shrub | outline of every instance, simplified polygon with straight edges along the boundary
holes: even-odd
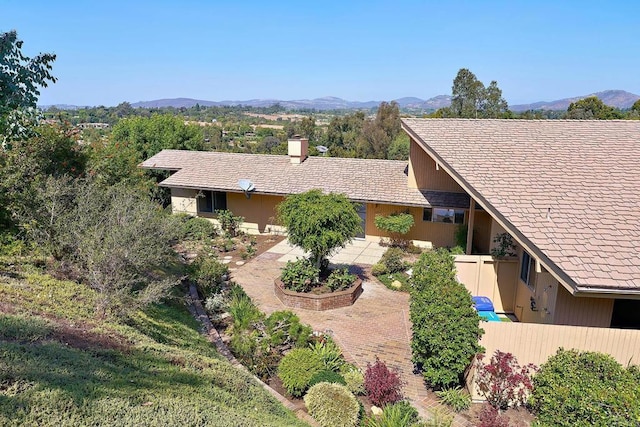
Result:
[[[295,348],[283,357],[278,367],[278,375],[288,393],[295,397],[301,397],[308,388],[310,380],[315,374],[323,369],[323,364],[321,358],[310,349],[304,348]]]
[[[476,427],[509,427],[509,418],[505,415],[501,414],[498,409],[493,406],[489,404],[485,404],[482,409],[479,415],[479,422]]]
[[[228,277],[229,271],[228,266],[213,258],[206,256],[199,256],[191,266],[191,273],[192,277],[195,281],[201,295],[205,297],[220,292],[223,281]]]
[[[210,239],[216,237],[218,233],[218,230],[215,224],[205,218],[193,217],[187,214],[178,214],[177,216],[181,228],[180,233],[185,240],[199,240]]]
[[[517,362],[516,358],[510,353],[506,353],[496,350],[490,361],[486,366],[483,362],[484,354],[478,355],[477,360],[476,384],[481,394],[486,398],[488,403],[497,409],[505,409],[511,406],[515,406],[524,405],[533,387],[531,378],[531,374],[537,370],[536,366],[532,364],[524,366],[520,366]]]
[[[383,409],[382,414],[377,416],[373,415],[364,420],[364,427],[411,427],[416,425],[419,419],[417,410],[411,406],[407,401],[401,401],[396,403],[388,405]]]
[[[368,364],[364,377],[367,394],[374,405],[383,407],[388,404],[397,402],[402,399],[401,389],[402,383],[398,372],[389,370],[385,363],[376,358],[376,362],[372,365]]]
[[[233,296],[229,305],[229,312],[233,319],[233,325],[232,334],[249,328],[251,324],[261,319],[263,315],[260,311],[246,294],[242,295],[233,295]]]
[[[271,347],[279,347],[282,351],[292,347],[306,347],[312,334],[312,328],[305,324],[301,323],[299,317],[294,313],[290,311],[275,311],[265,321],[265,330],[269,337],[268,342]]]
[[[414,224],[414,219],[413,215],[407,212],[396,212],[387,216],[377,215],[375,217],[375,225],[378,229],[386,232],[390,235],[391,245],[406,247],[408,243],[402,236],[406,235]]]
[[[411,344],[414,364],[421,367],[424,378],[433,388],[460,384],[465,370],[476,354],[482,351],[478,343],[483,331],[479,327],[479,317],[472,307],[471,296],[464,286],[456,280],[454,258],[444,249],[422,253],[420,258],[414,265],[411,283],[410,316],[413,327],[413,331]]]
[[[458,386],[454,387],[447,387],[439,391],[436,391],[436,395],[441,399],[443,403],[451,407],[454,411],[459,412],[463,410],[468,409],[471,405],[471,396],[464,390]]]
[[[385,267],[386,273],[393,273],[405,270],[406,268],[406,264],[403,260],[404,256],[404,252],[399,248],[388,248],[386,252],[382,256],[380,262]]]
[[[217,293],[205,299],[205,309],[211,314],[216,314],[224,311],[228,308],[228,304],[225,296],[221,293]]]
[[[353,284],[356,279],[356,275],[349,273],[347,268],[341,268],[335,270],[331,273],[327,279],[326,285],[333,292],[348,289]]]
[[[430,418],[422,424],[418,424],[421,426],[428,427],[451,427],[453,423],[453,415],[448,414],[440,408],[436,408],[430,411]]]
[[[318,423],[322,427],[354,427],[358,425],[358,421],[360,410],[360,405],[354,395],[343,385],[331,383],[318,383],[309,389],[308,393],[304,396],[304,401],[309,413]]]
[[[379,276],[385,274],[387,271],[385,265],[381,263],[375,263],[371,268],[371,272],[373,276]]]
[[[346,382],[342,375],[334,371],[325,370],[318,372],[313,376],[309,382],[309,388],[319,383],[323,382],[341,384],[346,386]]]
[[[468,225],[466,224],[461,224],[456,227],[455,234],[454,233],[455,246],[458,247],[466,249],[468,232]]]
[[[319,269],[317,268],[307,259],[302,258],[295,261],[288,261],[286,265],[282,270],[281,279],[285,288],[297,292],[308,292],[316,285],[319,274]]]
[[[575,426],[597,425],[602,426],[636,426],[640,418],[640,386],[634,373],[635,369],[626,369],[610,356],[602,353],[560,349],[556,354],[548,359],[534,376],[533,380],[534,386],[529,403],[542,425]]]
[[[238,216],[234,216],[232,212],[228,210],[218,210],[216,212],[217,216],[220,226],[226,237],[230,237],[230,238],[238,236],[240,233],[239,228],[243,221],[244,221],[244,217]]]
[[[364,381],[364,376],[362,372],[354,367],[347,370],[342,370],[342,375],[346,383],[347,388],[355,395],[361,395],[365,394]]]
[[[317,342],[310,345],[311,350],[320,358],[325,368],[323,369],[338,372],[345,363],[341,350],[335,342],[328,337],[327,337],[324,342]]]

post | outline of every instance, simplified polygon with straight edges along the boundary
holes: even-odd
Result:
[[[467,238],[466,249],[465,254],[470,255],[472,250],[472,246],[473,232],[475,213],[475,201],[472,196],[470,201],[469,216],[468,225]]]

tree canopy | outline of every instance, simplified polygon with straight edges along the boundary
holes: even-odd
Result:
[[[23,55],[22,50],[23,41],[18,40],[16,30],[0,34],[0,141],[3,147],[7,146],[8,141],[25,136],[34,118],[34,111],[40,92],[38,87],[46,87],[49,82],[55,83],[56,79],[51,74],[52,64],[56,58],[55,54],[42,53],[32,58]]]
[[[567,112],[567,119],[589,119],[606,120],[623,118],[622,112],[612,107],[608,106],[596,96],[592,96],[570,103]]]
[[[311,258],[317,268],[321,268],[323,260],[339,247],[343,247],[353,239],[361,228],[360,223],[360,218],[353,204],[345,195],[332,193],[324,195],[321,190],[316,189],[301,193],[288,196],[277,207],[279,220],[287,229],[289,242],[300,247],[311,254]]]
[[[498,86],[496,81],[491,81],[489,86],[485,88],[484,84],[478,80],[474,73],[465,68],[461,68],[458,72],[453,82],[452,91],[452,99],[451,106],[447,109],[441,109],[439,116],[443,117],[478,118],[503,118],[509,114],[508,105],[506,101],[502,96],[502,92]]]

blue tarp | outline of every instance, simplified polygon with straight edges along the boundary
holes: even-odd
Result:
[[[478,315],[484,319],[491,322],[491,321],[496,322],[500,322],[501,320],[497,314],[493,311],[478,311]]]

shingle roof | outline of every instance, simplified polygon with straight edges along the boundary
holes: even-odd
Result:
[[[436,191],[421,191],[407,187],[407,162],[403,161],[325,157],[310,157],[300,164],[291,164],[288,156],[278,155],[249,154],[171,150],[164,150],[139,165],[143,168],[173,170],[178,171],[159,185],[167,187],[190,188],[239,192],[238,179],[249,179],[255,184],[255,193],[282,195],[298,193],[317,188],[326,192],[345,193],[351,200],[411,206],[435,206],[457,208],[468,208],[470,200],[468,194]]]
[[[514,120],[424,119],[403,119],[403,127],[453,175],[457,175],[478,201],[482,200],[490,212],[498,213],[573,281],[578,291],[617,290],[640,291],[640,121]]]

